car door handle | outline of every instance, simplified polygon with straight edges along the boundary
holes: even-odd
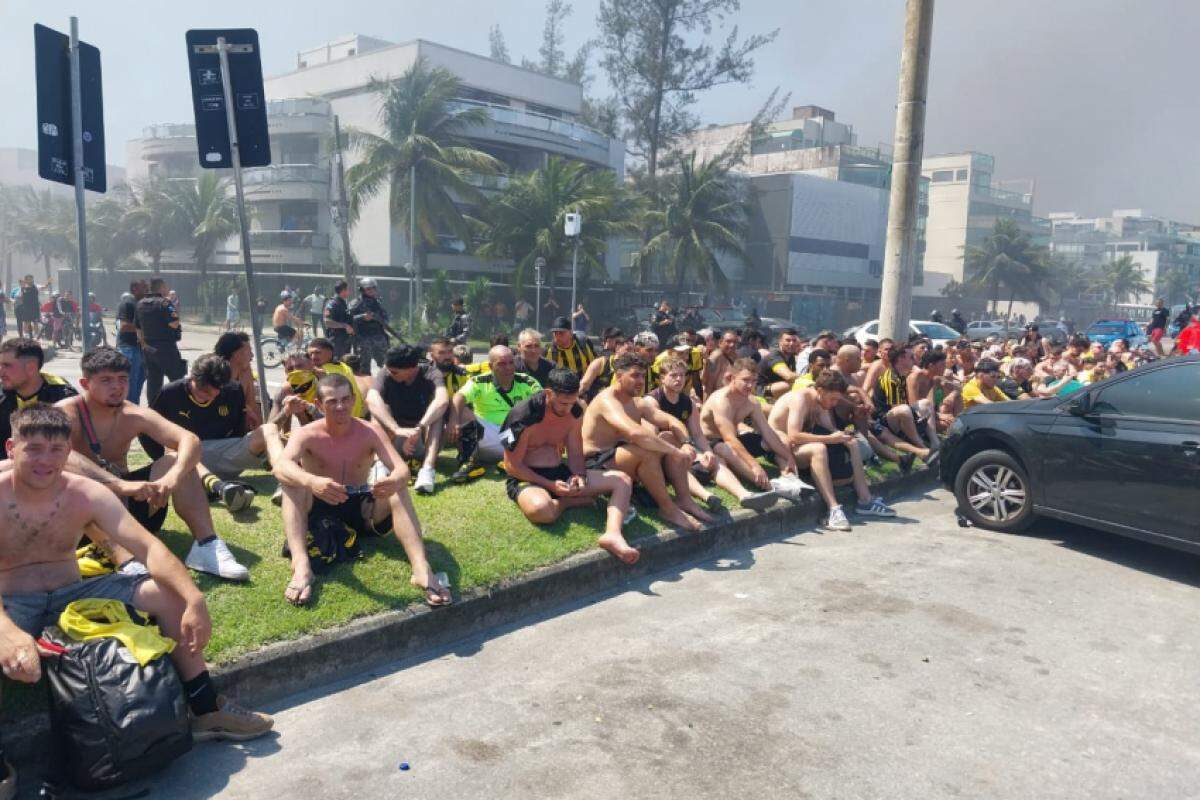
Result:
[[[1197,458],[1200,454],[1200,442],[1190,440],[1179,443],[1183,452],[1184,457],[1189,458]]]

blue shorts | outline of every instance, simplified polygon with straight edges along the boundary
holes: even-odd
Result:
[[[4,613],[22,630],[36,639],[48,625],[56,625],[63,610],[74,601],[93,598],[117,600],[128,605],[133,605],[134,592],[141,583],[149,578],[147,574],[131,575],[110,573],[72,583],[49,592],[4,594],[3,598]]]

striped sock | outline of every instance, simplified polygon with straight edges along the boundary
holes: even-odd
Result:
[[[204,477],[203,482],[204,487],[209,499],[215,499],[219,497],[219,494],[224,482],[219,479],[217,475],[210,473]]]

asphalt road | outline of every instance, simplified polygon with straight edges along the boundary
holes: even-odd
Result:
[[[698,798],[1183,798],[1200,796],[1200,681],[1198,675],[1200,559],[1069,525],[1043,523],[1022,537],[957,527],[946,491],[900,501],[900,519],[857,526],[851,534],[800,530],[787,539],[654,576],[624,591],[599,596],[371,675],[355,675],[347,664],[347,682],[276,706],[277,736],[239,746],[204,744],[154,781],[149,795],[176,798]]]

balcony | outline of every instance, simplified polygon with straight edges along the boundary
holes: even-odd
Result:
[[[467,134],[518,145],[531,146],[605,165],[609,165],[609,139],[604,134],[581,124],[538,113],[496,104],[464,100],[457,100],[448,104],[451,111],[464,111],[474,109],[484,109],[495,123],[494,130],[472,131]]]
[[[195,138],[195,129],[194,125],[188,124],[158,124],[144,127],[142,133],[142,139],[149,139],[189,138]]]
[[[249,168],[244,171],[243,178],[246,186],[265,184],[298,182],[328,184],[330,179],[330,173],[328,168],[312,165],[283,165]]]
[[[479,189],[487,191],[501,191],[507,188],[511,181],[511,177],[504,175],[487,175],[476,173],[468,173],[464,179],[466,183]]]
[[[330,173],[328,168],[315,165],[284,165],[261,167],[244,170],[244,181],[247,200],[251,202],[268,202],[293,200],[326,201],[329,195]]]
[[[284,230],[273,231],[267,230],[251,230],[249,235],[252,251],[260,249],[276,249],[291,248],[328,250],[329,245],[329,238],[327,234],[314,231]]]

